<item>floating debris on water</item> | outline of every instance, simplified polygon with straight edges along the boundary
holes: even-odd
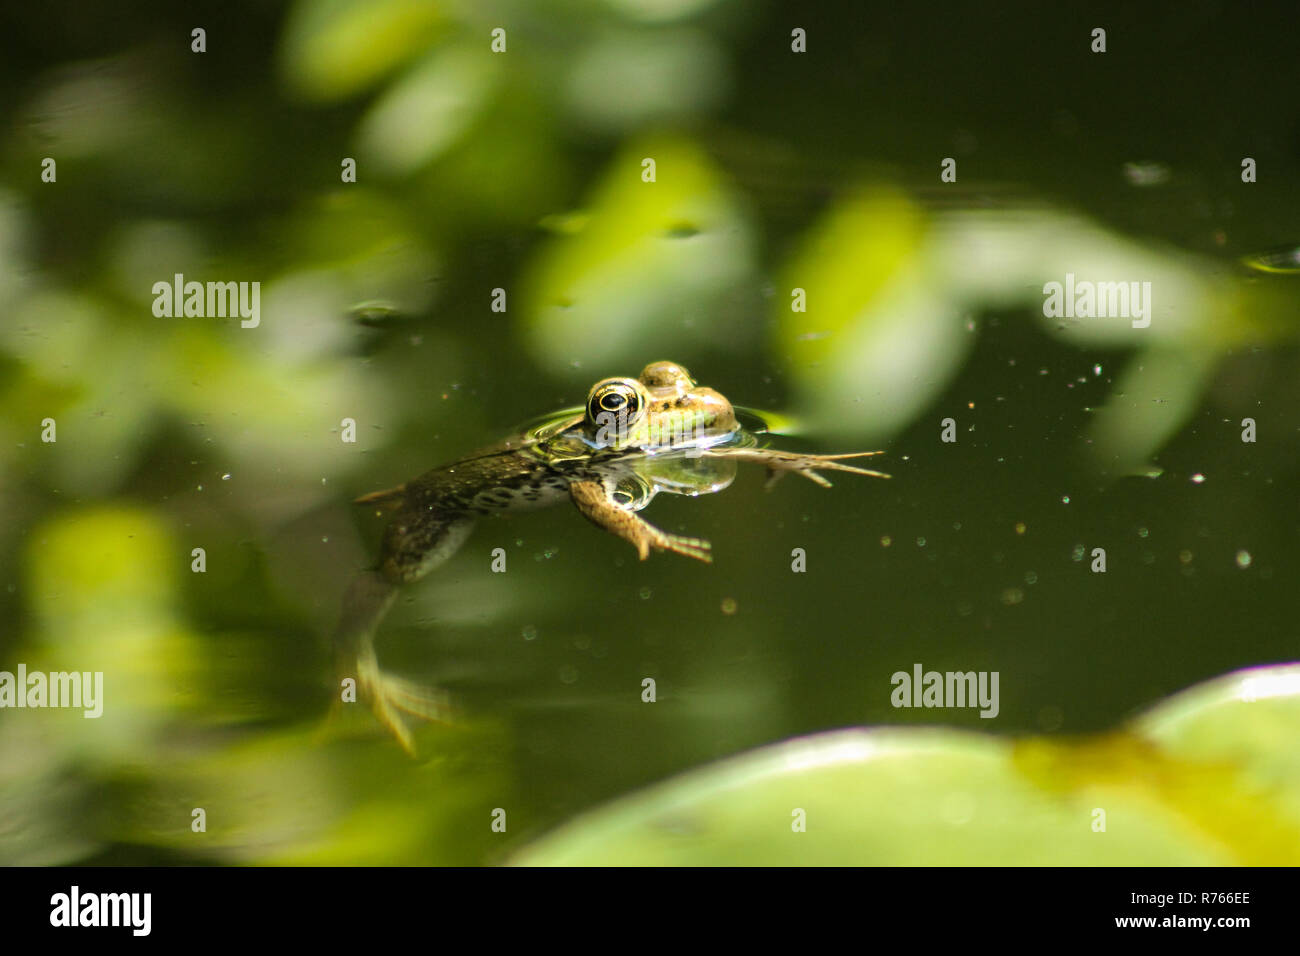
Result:
[[[1170,168],[1164,163],[1156,161],[1125,162],[1122,167],[1124,177],[1129,184],[1138,188],[1155,186],[1165,184],[1170,178]]]

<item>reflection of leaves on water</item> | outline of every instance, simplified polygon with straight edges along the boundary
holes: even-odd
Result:
[[[1074,348],[1137,349],[1139,360],[1129,365],[1090,427],[1088,445],[1094,464],[1117,476],[1141,467],[1182,427],[1198,405],[1223,355],[1245,344],[1294,334],[1294,298],[1242,282],[1211,259],[1134,241],[1079,217],[1038,203],[983,210],[926,206],[878,183],[842,198],[814,223],[786,267],[781,287],[806,291],[807,312],[795,312],[780,294],[772,305],[782,355],[790,362],[799,409],[820,432],[884,438],[906,426],[958,373],[971,337],[954,335],[949,319],[983,311],[1019,311]],[[1099,317],[1045,316],[1047,285],[1062,285],[1068,274],[1081,284],[1149,283],[1144,327],[1127,314]],[[1253,258],[1254,268],[1283,273],[1300,260],[1300,250],[1287,248]]]
[[[562,217],[524,270],[521,293],[524,337],[534,357],[559,373],[570,373],[576,360],[587,366],[640,358],[650,336],[660,351],[678,352],[689,342],[725,345],[733,339],[719,307],[753,271],[753,239],[747,218],[724,176],[691,141],[678,138],[651,138],[632,142],[615,155],[585,201],[580,226],[572,229]],[[654,157],[659,175],[653,184],[641,181],[641,162],[644,157]],[[709,322],[692,321],[696,314],[709,314]]]

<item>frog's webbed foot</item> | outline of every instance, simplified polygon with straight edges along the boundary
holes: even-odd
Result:
[[[815,469],[831,470],[882,478],[891,478],[889,474],[840,463],[842,459],[874,456],[884,453],[879,451],[822,455],[802,454],[762,448],[710,449],[703,454],[718,457],[726,457],[763,464],[768,469],[766,486],[769,490],[786,473],[795,472],[823,487],[831,487],[831,482]]]
[[[667,533],[643,520],[634,513],[612,501],[601,483],[594,481],[576,481],[569,484],[571,498],[581,514],[597,526],[626,540],[636,548],[640,559],[645,560],[652,549],[675,552],[708,563],[712,561],[711,544],[706,540]]]
[[[356,700],[367,704],[409,754],[416,755],[409,717],[427,720],[449,721],[454,716],[447,693],[396,676],[381,670],[374,646],[375,630],[397,597],[399,585],[381,573],[372,570],[358,574],[345,594],[341,618],[334,636],[335,666],[340,688],[344,679],[355,680]],[[343,694],[338,692],[330,712],[335,719],[345,705]]]
[[[378,720],[390,731],[408,754],[416,756],[410,717],[426,720],[446,722],[452,720],[453,712],[449,696],[445,691],[417,683],[381,670],[372,650],[360,655],[356,663],[358,692],[359,699],[367,701]]]

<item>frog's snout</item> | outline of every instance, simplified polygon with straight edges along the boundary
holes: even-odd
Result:
[[[721,426],[729,427],[735,424],[734,408],[727,398],[712,388],[699,387],[692,390],[689,396],[679,399],[679,405],[688,405],[700,419],[711,427]]]

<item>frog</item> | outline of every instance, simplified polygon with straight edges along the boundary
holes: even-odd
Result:
[[[542,508],[567,501],[591,524],[631,544],[642,562],[658,551],[712,563],[712,544],[705,539],[666,532],[639,515],[659,493],[695,496],[719,492],[731,484],[741,463],[764,465],[769,489],[785,474],[796,473],[824,487],[832,486],[821,470],[884,478],[890,475],[844,462],[879,455],[881,451],[805,455],[761,446],[755,429],[745,427],[732,404],[718,391],[698,384],[683,365],[666,360],[648,363],[638,376],[605,378],[591,386],[584,406],[559,410],[521,427],[515,435],[392,488],[363,495],[355,501],[387,519],[376,564],[358,574],[346,591],[333,642],[339,674],[355,682],[356,699],[368,701],[374,714],[408,753],[414,754],[412,719],[453,722],[456,710],[448,694],[382,670],[373,643],[380,624],[402,589],[422,579],[461,549],[479,520]]]

